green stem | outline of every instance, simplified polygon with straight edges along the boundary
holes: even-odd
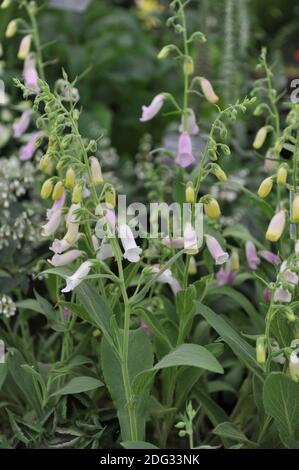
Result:
[[[25,5],[27,13],[30,19],[32,27],[32,34],[35,47],[36,51],[37,67],[38,67],[39,77],[43,80],[45,80],[44,65],[41,45],[39,32],[37,23],[35,15],[35,6],[33,7],[29,4],[26,3]]]

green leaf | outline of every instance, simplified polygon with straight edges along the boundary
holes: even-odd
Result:
[[[99,380],[88,376],[83,376],[85,377],[77,377],[73,378],[70,382],[60,389],[55,392],[56,393],[51,394],[51,396],[60,395],[67,395],[80,393],[90,391],[103,386],[105,385]]]
[[[5,363],[1,363],[0,366],[0,391],[1,389],[1,388],[4,382],[8,371],[7,364]]]
[[[260,209],[266,215],[268,219],[272,218],[274,214],[274,212],[270,204],[263,199],[262,199],[257,195],[246,188],[242,185],[234,182],[228,182],[230,183],[225,183],[225,187],[229,187],[233,189],[239,190],[243,192],[248,200],[254,205]]]
[[[244,364],[255,374],[262,380],[264,380],[262,370],[255,360],[255,349],[242,338],[227,322],[223,317],[218,315],[212,310],[208,307],[198,302],[195,302],[197,310],[221,337],[225,341]]]
[[[137,376],[134,381],[133,387],[137,394],[148,388],[156,373],[160,370],[165,368],[183,366],[187,366],[199,368],[217,373],[223,373],[223,369],[221,365],[218,361],[205,347],[194,344],[184,344],[179,346],[164,357],[150,370],[146,370]]]
[[[248,440],[244,433],[238,429],[236,425],[230,422],[223,422],[218,425],[212,432],[216,435],[232,440],[249,444],[256,446],[256,444]]]
[[[122,374],[122,370],[120,365],[119,358],[113,348],[104,337],[101,344],[101,361],[104,378],[116,408],[121,430],[122,438],[125,442],[130,440],[130,434],[128,405],[125,392]],[[142,329],[130,331],[129,338],[129,353],[128,357],[129,373],[131,383],[137,374],[152,367],[153,359],[152,345],[150,340]],[[148,411],[149,394],[147,390],[138,396],[135,403],[137,420],[138,438],[142,441],[145,436],[145,424]]]
[[[282,440],[286,447],[299,449],[299,385],[293,381],[283,373],[271,373],[264,382],[263,398],[264,406],[267,414],[274,418],[277,429]]]
[[[125,442],[121,442],[122,447],[123,447],[126,449],[157,449],[159,448],[152,444],[144,441],[127,441]]]

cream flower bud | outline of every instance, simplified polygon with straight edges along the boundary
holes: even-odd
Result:
[[[160,51],[158,55],[158,59],[161,60],[162,60],[168,57],[169,54],[173,47],[174,46],[168,45],[167,45],[163,47]]]
[[[231,268],[232,272],[237,272],[239,270],[240,266],[239,259],[239,255],[237,251],[233,249],[230,260],[231,264]]]
[[[11,38],[16,34],[18,27],[18,23],[16,19],[14,19],[10,21],[7,27],[5,34],[6,38]]]
[[[64,186],[62,181],[59,181],[55,184],[52,195],[52,199],[55,201],[60,199],[64,193]]]
[[[298,356],[299,348],[296,349],[296,350],[291,353],[290,357],[289,368],[289,372],[291,377],[295,382],[299,382],[299,360]]]
[[[214,104],[218,102],[219,101],[219,97],[216,95],[210,82],[210,81],[205,78],[201,78],[200,83],[202,91],[206,99],[210,102]]]
[[[253,148],[257,150],[261,148],[264,144],[267,137],[268,132],[268,128],[267,126],[263,126],[257,133],[255,139],[253,143]]]
[[[73,190],[72,197],[72,202],[73,204],[77,204],[81,201],[82,195],[82,186],[76,184]]]
[[[285,212],[286,211],[282,210],[277,213],[274,216],[270,222],[266,234],[266,239],[273,242],[277,242],[280,238],[281,237],[284,230],[286,219]]]
[[[204,205],[204,210],[206,215],[211,219],[216,219],[221,215],[221,211],[218,203],[216,199],[212,197],[208,196],[206,196],[202,198],[202,201]]]
[[[69,167],[66,172],[65,183],[65,185],[67,189],[71,189],[74,187],[75,183],[75,173],[72,167]]]
[[[18,53],[18,59],[23,60],[25,60],[28,55],[30,51],[31,45],[31,35],[28,35],[24,36],[20,44],[19,50]]]
[[[278,168],[277,175],[277,184],[281,186],[283,186],[286,184],[287,180],[288,171],[287,170],[287,166],[284,164]]]
[[[99,162],[97,158],[96,157],[92,157],[90,158],[91,166],[91,170],[93,183],[96,185],[98,185],[102,184],[104,180],[103,179],[101,167]]]
[[[196,203],[195,202],[195,193],[193,184],[191,181],[187,183],[187,185],[185,193],[186,202],[192,204]]]
[[[9,8],[9,7],[11,4],[11,0],[3,0],[0,7],[1,9],[5,9]]]
[[[292,209],[292,221],[295,223],[299,223],[299,194],[296,194],[293,200]]]
[[[116,193],[114,187],[110,186],[109,189],[106,190],[105,195],[105,201],[107,205],[113,208],[117,207],[116,206]]]
[[[42,199],[46,199],[51,195],[53,188],[53,184],[51,180],[52,179],[47,179],[43,184],[41,190],[40,195]]]
[[[217,179],[221,182],[226,182],[227,180],[227,176],[226,174],[220,166],[216,164],[213,164],[212,167],[213,170],[212,170]]]
[[[264,198],[265,198],[268,196],[272,189],[273,185],[273,178],[271,177],[267,177],[269,178],[264,179],[260,185],[258,192],[259,197]]]
[[[188,274],[192,276],[197,274],[197,267],[196,260],[194,256],[191,256],[190,258],[188,270]]]
[[[266,361],[266,352],[265,343],[265,339],[262,335],[262,337],[257,338],[256,345],[256,358],[258,363],[260,364],[264,364]]]
[[[194,63],[192,58],[191,57],[187,57],[184,61],[183,70],[185,75],[192,75],[194,72]]]

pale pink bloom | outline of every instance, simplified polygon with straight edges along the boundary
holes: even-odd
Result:
[[[279,264],[280,260],[278,255],[267,250],[261,250],[260,252],[259,250],[259,255],[264,259],[270,263],[275,264],[275,265]]]
[[[38,75],[36,67],[36,61],[33,55],[29,54],[26,58],[24,64],[24,68],[23,73],[25,86],[32,92],[37,93],[39,93],[40,89],[39,85],[38,84]]]
[[[25,110],[22,114],[19,120],[15,122],[12,126],[13,131],[13,135],[16,139],[20,137],[25,133],[29,126],[33,112],[30,108],[29,110]]]
[[[216,277],[217,285],[220,286],[226,285],[228,284],[232,284],[233,281],[236,275],[236,272],[233,272],[231,269],[231,265],[230,261],[228,261],[223,269],[223,267],[217,272]]]
[[[146,323],[142,322],[141,322],[139,326],[142,330],[144,330],[147,335],[147,336],[152,337],[154,335],[152,331],[150,329]]]
[[[148,107],[146,106],[142,106],[142,116],[140,119],[141,122],[145,122],[150,120],[158,114],[163,105],[165,98],[166,97],[162,94],[157,94],[159,95],[155,96],[151,103]]]
[[[270,302],[271,302],[272,297],[272,293],[271,289],[267,288],[266,287],[263,291],[263,296],[265,301],[269,303]]]
[[[248,240],[245,245],[246,256],[248,265],[250,269],[255,270],[256,270],[261,261],[260,260],[257,255],[256,249],[252,241]]]
[[[192,144],[191,138],[187,132],[183,132],[180,136],[179,140],[178,155],[177,153],[176,163],[183,168],[185,168],[195,162],[195,159],[193,155]]]
[[[62,254],[54,254],[52,258],[47,260],[49,263],[55,267],[68,265],[80,257],[83,253],[82,251],[74,249]]]
[[[92,263],[89,261],[84,261],[80,266],[74,273],[73,275],[66,277],[66,286],[65,288],[61,290],[61,292],[66,293],[71,291],[74,289],[87,277],[92,266]]]
[[[229,257],[228,253],[223,251],[222,247],[216,239],[210,235],[206,235],[206,244],[209,251],[211,255],[214,259],[216,265],[221,265],[227,262],[229,258]]]
[[[299,255],[299,240],[297,240],[295,246],[295,254],[298,255]]]
[[[196,232],[195,230],[190,223],[187,223],[184,230],[184,249],[187,254],[194,254],[198,253],[198,244]]]
[[[96,256],[99,260],[103,261],[110,258],[114,258],[115,256],[114,252],[110,243],[107,243],[103,242],[97,252]]]
[[[57,231],[62,220],[62,213],[61,209],[59,209],[55,211],[50,210],[48,213],[47,217],[48,221],[46,224],[42,226],[42,236],[47,237],[51,236],[52,235]]]
[[[219,101],[219,97],[216,95],[210,82],[210,81],[205,78],[202,78],[200,81],[202,91],[206,99],[210,102],[214,104]]]
[[[290,270],[291,269],[286,269],[287,267],[287,263],[288,262],[284,261],[281,266],[280,270],[281,276],[285,282],[286,282],[294,286],[296,286],[298,283],[299,279],[296,273]]]
[[[70,309],[69,309],[65,307],[63,313],[63,317],[65,321],[68,320],[69,316],[70,318],[71,313]]]
[[[162,244],[170,248],[177,249],[182,249],[184,246],[184,239],[183,237],[171,238],[168,236],[167,236],[162,239]]]
[[[62,209],[64,205],[65,201],[65,192],[64,192],[61,197],[57,200],[54,201],[52,208],[52,210],[55,210]]]
[[[162,282],[160,283],[168,284],[175,296],[180,290],[181,292],[182,288],[179,282],[173,276],[170,269],[167,269],[164,271],[158,276],[157,281]],[[158,274],[160,272],[161,268],[158,266],[152,266],[150,271],[154,274]]]
[[[273,173],[276,167],[276,162],[274,158],[273,160],[273,153],[271,149],[269,149],[266,154],[266,158],[264,164],[264,171],[267,173]]]
[[[196,117],[194,111],[191,109],[189,109],[187,121],[187,132],[191,135],[197,135],[199,132],[199,128],[196,122]],[[184,131],[184,116],[182,116],[182,120],[181,124],[179,128],[179,130],[182,134]]]
[[[142,248],[138,247],[136,243],[131,229],[128,225],[124,224],[120,226],[118,230],[120,239],[125,252],[123,256],[124,256],[124,258],[131,262],[135,263],[139,261],[140,261],[140,255],[142,252]]]
[[[56,254],[60,254],[64,252],[70,248],[71,246],[66,240],[62,239],[63,240],[55,239],[52,244],[49,248],[52,251]]]
[[[20,148],[20,160],[25,161],[30,160],[33,156],[36,150],[36,141],[39,137],[43,136],[43,132],[39,131],[38,132],[34,132],[30,137],[27,143]]]
[[[292,298],[292,296],[290,292],[282,287],[283,286],[280,286],[275,290],[274,295],[274,301],[277,302],[287,303],[291,302]]]
[[[105,218],[106,218],[111,229],[114,229],[116,224],[116,219],[115,212],[113,210],[109,209],[105,209],[104,214]]]
[[[269,224],[266,234],[266,239],[272,242],[277,242],[280,238],[284,230],[286,219],[285,211],[283,210],[280,211],[274,215]]]

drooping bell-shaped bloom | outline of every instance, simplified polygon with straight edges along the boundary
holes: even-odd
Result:
[[[89,261],[84,261],[81,265],[74,273],[73,275],[66,277],[66,286],[65,288],[61,290],[61,292],[66,293],[71,291],[77,287],[88,275],[93,264]]]
[[[236,275],[236,272],[232,271],[231,267],[231,263],[232,262],[228,261],[225,266],[220,269],[216,274],[216,281],[218,286],[223,286],[228,284],[232,284],[233,281]]]
[[[187,125],[187,132],[191,135],[197,135],[199,132],[199,128],[196,121],[196,117],[194,111],[191,109],[188,110]],[[182,120],[181,124],[179,128],[180,133],[183,133],[184,131],[184,116],[182,116]]]
[[[135,240],[131,229],[128,225],[124,224],[120,225],[118,230],[120,239],[121,239],[122,245],[124,249],[124,258],[131,262],[135,263],[139,261],[140,261],[140,255],[142,252],[142,248],[138,247]]]
[[[54,254],[52,258],[48,260],[49,263],[55,267],[68,265],[80,257],[83,253],[82,251],[74,249],[66,252],[62,254]]]
[[[32,109],[28,109],[23,112],[19,120],[12,125],[13,133],[13,137],[17,138],[21,137],[26,131],[28,128],[30,124],[31,117],[33,113]]]
[[[184,238],[182,237],[170,238],[172,237],[167,236],[162,239],[162,244],[170,248],[177,249],[182,249],[184,246]]]
[[[276,302],[287,303],[291,302],[292,298],[292,296],[290,292],[286,289],[285,289],[281,286],[280,286],[275,290],[274,295],[274,301]]]
[[[195,162],[195,159],[193,155],[192,144],[192,142],[190,136],[187,132],[183,132],[180,136],[179,140],[178,151],[176,159],[176,163],[183,168],[185,168]]]
[[[66,240],[62,239],[63,240],[55,239],[49,249],[56,254],[61,254],[68,250],[71,246]]]
[[[227,262],[229,258],[228,252],[224,252],[224,251],[219,243],[215,238],[210,235],[206,235],[206,244],[209,251],[211,255],[214,259],[216,265],[221,265]]]
[[[39,131],[38,132],[34,132],[30,137],[28,141],[25,145],[20,148],[20,159],[21,161],[25,161],[30,160],[33,156],[36,150],[36,142],[39,137],[43,136],[43,132]]]
[[[197,235],[195,230],[190,223],[187,223],[184,229],[184,249],[187,254],[193,255],[198,253],[198,246]]]
[[[284,282],[291,284],[292,286],[296,286],[298,284],[299,280],[298,275],[294,272],[289,269],[287,269],[287,263],[288,262],[284,261],[281,266],[280,270],[281,276]]]
[[[36,94],[40,92],[40,88],[38,84],[38,75],[36,67],[36,61],[33,55],[29,54],[25,59],[23,75],[24,75],[24,81],[26,88],[28,88],[30,92],[35,93],[37,93]]]
[[[115,256],[113,249],[110,243],[103,242],[100,247],[96,254],[97,259],[102,260],[100,261],[105,261],[105,260],[110,258],[114,258]]]
[[[201,78],[200,83],[202,91],[205,97],[209,102],[214,104],[219,101],[219,98],[215,93],[213,89],[212,85],[209,80],[205,78]]]
[[[286,219],[285,212],[286,211],[282,210],[277,213],[274,216],[271,220],[266,233],[266,239],[273,242],[277,242],[280,238],[284,230]]]
[[[180,290],[181,292],[182,288],[180,284],[176,278],[174,278],[172,274],[170,269],[167,269],[164,271],[158,276],[157,281],[169,285],[171,289],[175,296]],[[161,268],[158,266],[152,266],[150,271],[154,274],[158,274],[160,272]]]
[[[270,263],[275,265],[279,264],[280,260],[279,256],[278,255],[267,250],[262,250],[260,251],[259,252],[259,256],[261,257]]]
[[[299,359],[298,355],[299,351],[299,348],[297,348],[291,353],[289,363],[289,370],[291,378],[296,382],[298,382],[299,380]]]
[[[116,218],[115,211],[110,209],[105,209],[104,214],[105,218],[106,218],[111,229],[114,230],[116,225]]]
[[[140,119],[141,122],[145,122],[150,120],[157,115],[162,107],[165,100],[165,96],[162,94],[158,94],[158,95],[154,97],[154,98],[149,106],[142,106],[142,115]]]
[[[52,235],[57,231],[62,220],[62,213],[61,209],[57,209],[59,210],[50,210],[47,215],[48,222],[44,225],[42,227],[42,236],[47,237],[51,236]]]
[[[249,241],[246,241],[245,247],[247,262],[250,269],[255,270],[256,270],[261,261],[257,255],[256,249],[255,246],[252,241],[248,240]]]
[[[141,322],[139,326],[147,335],[147,336],[152,337],[154,335],[152,331],[150,329],[146,323],[142,322]]]

